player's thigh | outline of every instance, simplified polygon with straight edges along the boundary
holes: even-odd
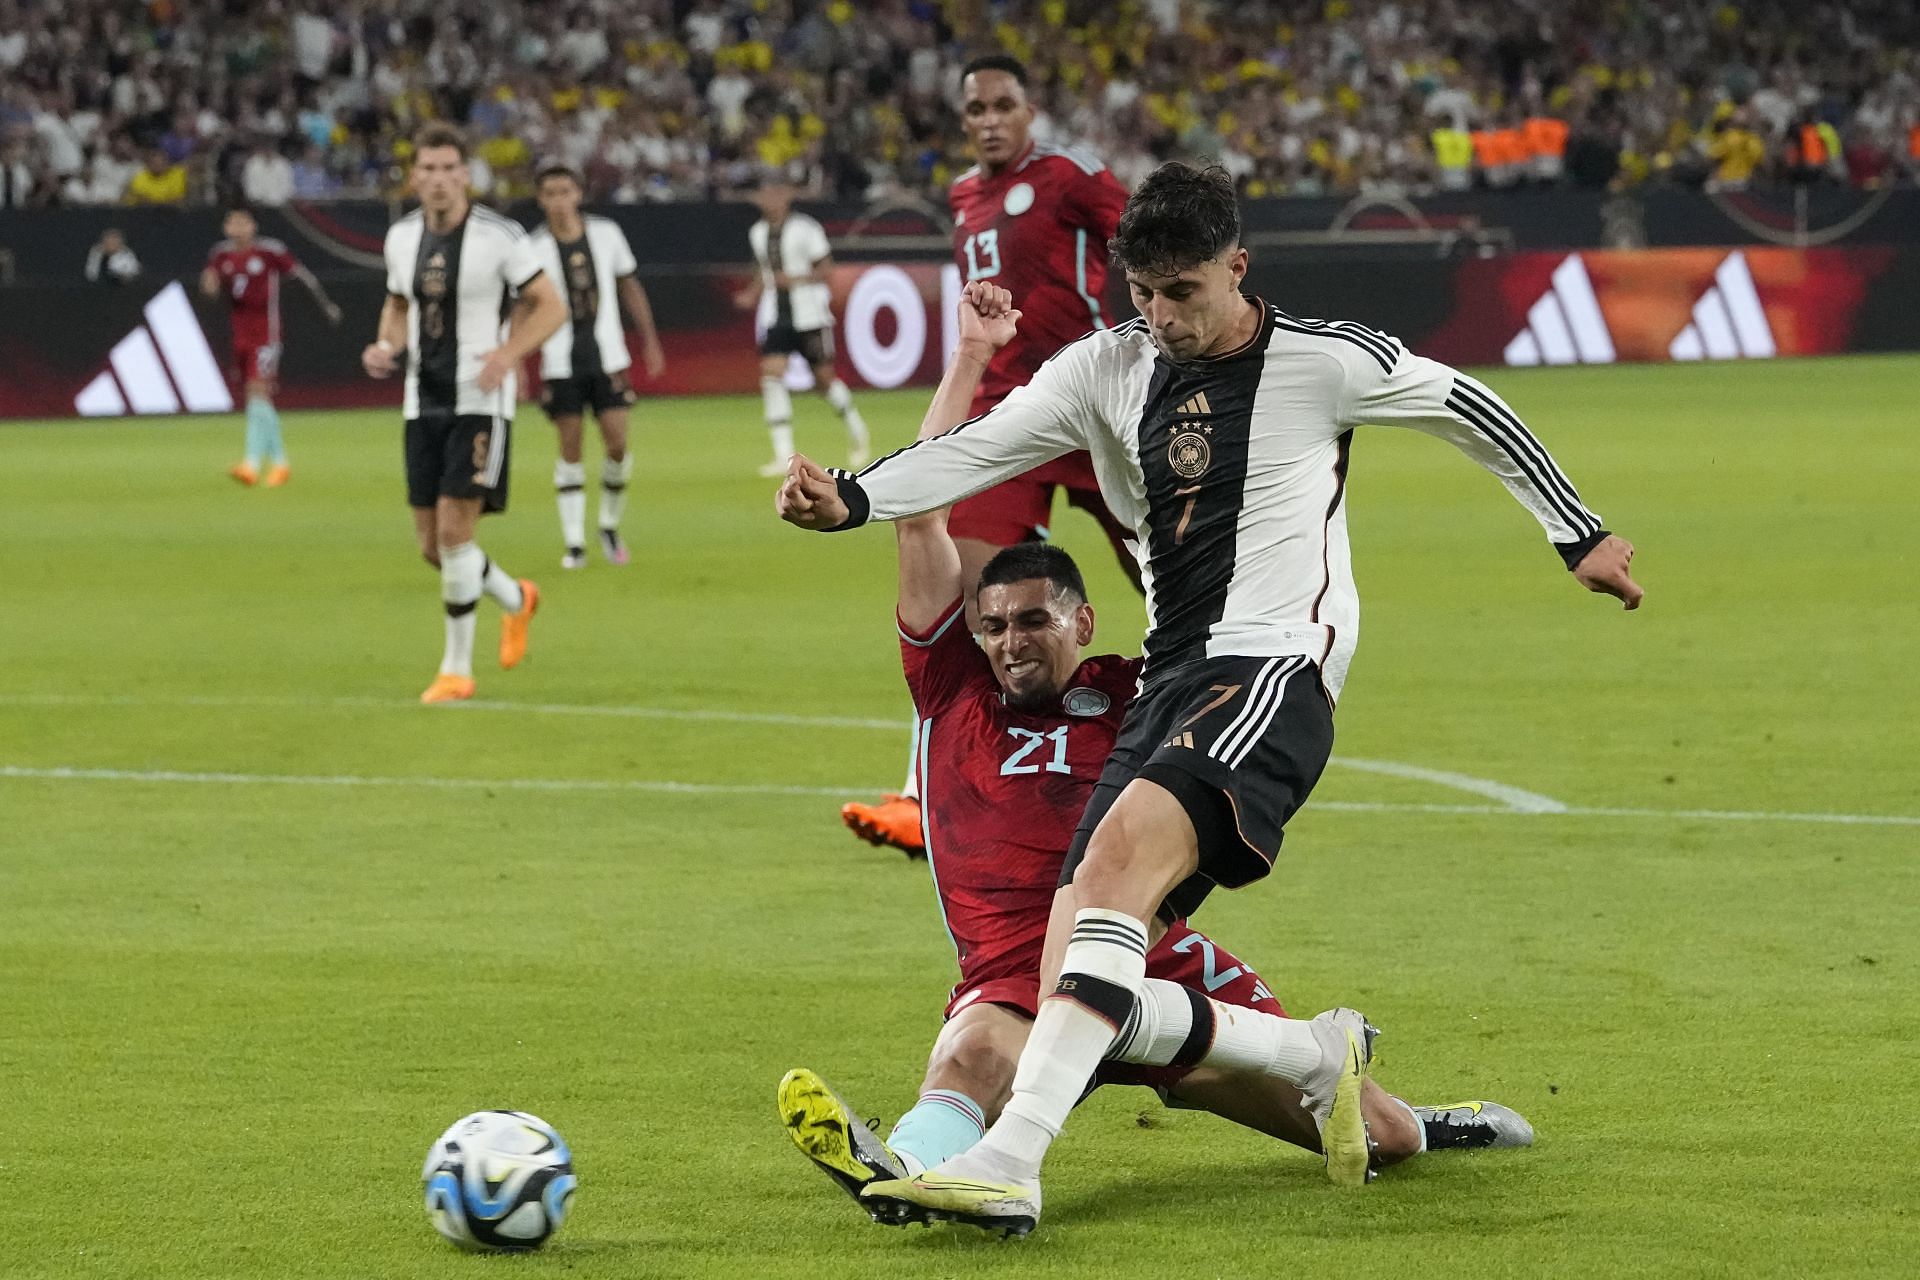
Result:
[[[416,506],[410,508],[418,547],[424,559],[430,564],[437,568],[440,563],[437,529],[437,505]]]
[[[442,495],[437,502],[435,510],[438,544],[442,548],[457,547],[474,540],[478,522],[483,506],[483,499],[478,497],[458,497]]]
[[[1095,828],[1072,882],[1078,909],[1097,908],[1121,911],[1143,920],[1154,917],[1173,889],[1199,870],[1199,835],[1182,799],[1157,782],[1138,777],[1128,784]]]
[[[980,1103],[990,1120],[998,1115],[1011,1093],[1013,1077],[1033,1023],[1022,1013],[1004,1005],[980,1002],[964,1008],[944,1025],[931,1053],[921,1090],[944,1089],[960,1092]]]
[[[582,459],[583,433],[583,416],[577,413],[562,415],[553,415],[551,419],[556,430],[560,457],[567,463],[579,463]]]

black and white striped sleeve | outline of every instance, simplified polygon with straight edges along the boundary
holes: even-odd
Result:
[[[1599,517],[1583,503],[1575,487],[1544,446],[1495,392],[1474,378],[1439,362],[1409,353],[1396,342],[1391,364],[1356,359],[1348,362],[1348,392],[1342,426],[1366,424],[1410,427],[1449,441],[1497,478],[1541,523],[1570,570],[1608,534]]]
[[[957,502],[1072,451],[1087,448],[1085,425],[1097,413],[1085,389],[1086,377],[1074,343],[1039,369],[1029,383],[1012,391],[992,410],[933,438],[922,440],[878,459],[856,475],[835,472],[850,518],[835,530],[855,528],[871,519],[891,521],[919,515]]]

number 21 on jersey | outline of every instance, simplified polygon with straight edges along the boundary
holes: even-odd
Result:
[[[1001,777],[1045,772],[1067,774],[1072,772],[1067,760],[1067,737],[1070,726],[1062,725],[1046,733],[1011,727],[1007,731],[1019,744],[1013,754],[1004,760],[1000,770]],[[1051,755],[1042,763],[1038,759],[1028,762],[1049,742],[1052,746]]]
[[[997,229],[988,229],[968,237],[963,246],[963,251],[967,261],[967,280],[972,281],[996,276],[1002,271]]]

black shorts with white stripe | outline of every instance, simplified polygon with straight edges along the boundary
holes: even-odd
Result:
[[[440,497],[481,498],[483,515],[503,513],[508,503],[510,420],[484,415],[457,415],[429,410],[405,423],[404,445],[409,506],[416,508],[432,508]]]
[[[1183,665],[1148,687],[1129,708],[1115,745],[1077,829],[1063,871],[1062,884],[1069,883],[1086,853],[1094,830],[1128,784],[1141,777],[1168,789],[1188,812],[1198,837],[1199,872],[1174,888],[1159,912],[1168,921],[1189,917],[1215,886],[1235,889],[1268,875],[1281,847],[1284,825],[1306,800],[1328,762],[1333,740],[1332,709],[1322,686],[1317,664],[1304,656],[1203,658]]]

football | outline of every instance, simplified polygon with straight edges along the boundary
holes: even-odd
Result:
[[[424,1200],[430,1222],[443,1237],[461,1248],[476,1251],[521,1251],[539,1248],[559,1229],[567,1214],[576,1182],[568,1147],[554,1128],[534,1115],[507,1109],[473,1112],[452,1124],[432,1146],[423,1168]]]

